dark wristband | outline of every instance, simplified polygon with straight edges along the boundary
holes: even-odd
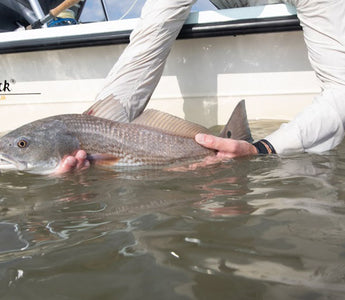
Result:
[[[276,152],[274,148],[271,144],[271,143],[264,139],[263,139],[256,142],[252,144],[257,148],[258,154],[262,154],[266,155],[271,154],[276,154]]]

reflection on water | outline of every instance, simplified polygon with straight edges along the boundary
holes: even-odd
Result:
[[[141,170],[119,173],[93,169],[84,173],[55,178],[24,174],[0,174],[0,299],[300,299],[343,299],[345,271],[345,246],[344,242],[345,222],[345,191],[343,183],[345,172],[345,144],[325,155],[296,155],[292,157],[259,157],[234,161],[185,173],[160,170]],[[262,122],[253,123],[254,134],[262,135]],[[265,122],[268,131],[277,124]]]

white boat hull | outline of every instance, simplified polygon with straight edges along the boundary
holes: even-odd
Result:
[[[241,99],[246,99],[247,109],[249,119],[290,119],[310,103],[319,90],[319,86],[309,63],[301,31],[290,31],[230,36],[224,36],[188,39],[180,39],[176,41],[168,59],[163,76],[149,103],[149,107],[156,108],[196,122],[208,126],[225,123],[237,102]],[[80,113],[92,105],[105,77],[124,49],[126,44],[109,45],[38,51],[0,54],[1,81],[7,83],[7,90],[0,92],[0,131],[6,131],[33,120],[52,115],[66,113]],[[93,26],[89,24],[80,26]],[[55,30],[52,28],[43,30]]]

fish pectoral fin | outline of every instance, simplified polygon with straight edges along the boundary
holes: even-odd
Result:
[[[97,153],[95,154],[88,154],[88,156],[87,158],[90,162],[91,163],[97,166],[110,167],[115,165],[120,159],[120,158],[114,155],[105,153]]]
[[[225,138],[230,138],[238,140],[244,140],[251,143],[253,140],[250,129],[247,117],[246,109],[245,104],[245,100],[241,100],[237,105],[234,110],[228,122],[222,131],[219,136]]]
[[[141,115],[131,122],[131,123],[148,127],[157,129],[167,134],[178,135],[184,137],[190,138],[194,138],[196,134],[201,133],[210,133],[208,129],[202,126],[186,120],[180,118],[164,112],[158,111],[153,109],[149,109],[144,111]]]

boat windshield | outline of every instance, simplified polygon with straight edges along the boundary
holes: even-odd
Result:
[[[79,21],[83,23],[90,22],[94,22],[110,20],[114,20],[135,18],[139,17],[142,8],[146,0],[117,1],[115,0],[86,0],[84,8]],[[202,11],[222,9],[228,8],[243,7],[272,4],[281,3],[281,0],[199,0],[192,6],[192,11]]]
[[[84,8],[79,21],[82,23],[94,22],[110,20],[128,19],[133,18],[139,18],[141,10],[146,0],[117,1],[111,0],[91,0],[93,1],[86,0]],[[198,0],[193,6],[192,11],[216,10],[217,8],[208,0]]]

